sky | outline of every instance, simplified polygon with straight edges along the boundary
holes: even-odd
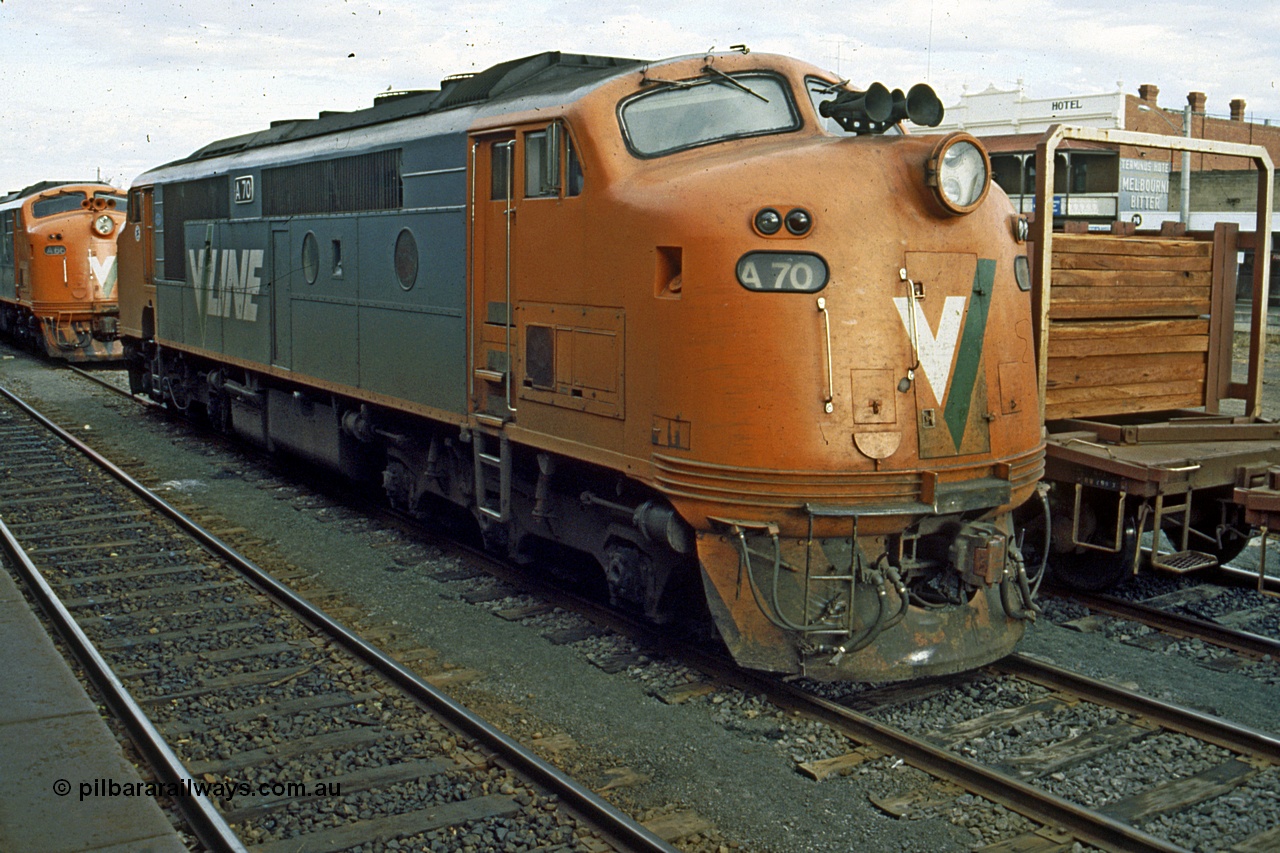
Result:
[[[1160,86],[1160,106],[1181,110],[1189,90],[1206,92],[1208,114],[1227,116],[1231,99],[1245,98],[1249,120],[1280,122],[1280,3],[1113,0],[841,0],[738,0],[518,2],[407,0],[0,0],[0,194],[43,180],[102,179],[124,189],[143,171],[184,156],[215,140],[264,128],[273,120],[313,118],[322,110],[353,110],[369,106],[380,91],[437,87],[441,78],[547,50],[657,59],[746,44],[752,51],[788,54],[834,71],[861,87],[880,80],[892,90],[927,81],[949,107],[965,92],[1021,87],[1031,99],[1122,91],[1133,95],[1144,82]]]

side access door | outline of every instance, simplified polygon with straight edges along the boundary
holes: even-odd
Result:
[[[501,426],[522,416],[524,427],[540,429],[552,410],[565,410],[602,416],[611,427],[623,418],[623,364],[625,317],[613,282],[586,268],[583,245],[592,226],[584,200],[586,182],[570,132],[565,124],[555,119],[472,137],[473,198],[470,410],[482,424]],[[587,421],[582,429],[600,429],[601,423]]]

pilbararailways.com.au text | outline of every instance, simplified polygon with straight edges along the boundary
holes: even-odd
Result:
[[[341,795],[341,782],[265,782],[254,784],[243,781],[208,781],[200,779],[187,778],[177,782],[145,781],[119,782],[113,779],[94,779],[77,783],[80,802],[90,798],[147,796],[190,797],[195,796],[214,797],[229,801],[237,797],[305,798],[312,797],[332,797]],[[64,797],[72,792],[72,785],[68,780],[60,779],[53,784],[54,793]]]

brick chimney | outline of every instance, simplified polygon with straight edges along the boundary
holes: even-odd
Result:
[[[1245,117],[1246,101],[1241,98],[1237,98],[1230,101],[1230,120],[1241,122],[1245,121]]]
[[[1204,114],[1207,98],[1205,93],[1192,91],[1187,96],[1187,100],[1192,109],[1193,113]]]
[[[1159,87],[1153,84],[1142,84],[1139,88],[1139,96],[1141,100],[1155,107],[1159,94]]]

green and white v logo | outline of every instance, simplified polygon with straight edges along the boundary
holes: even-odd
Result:
[[[936,333],[931,328],[918,301],[896,296],[893,300],[909,336],[913,332],[908,303],[913,302],[920,367],[928,379],[938,403],[944,410],[944,418],[957,448],[961,445],[971,405],[974,387],[982,360],[982,348],[995,272],[995,260],[979,259],[976,266],[971,302],[965,319],[966,298],[962,296],[945,297],[942,315]],[[957,345],[961,353],[956,358]]]

